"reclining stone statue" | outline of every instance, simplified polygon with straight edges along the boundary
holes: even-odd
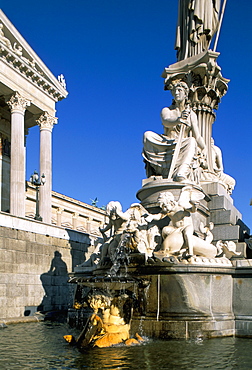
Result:
[[[160,214],[148,216],[148,220],[155,219],[160,219],[166,216],[170,218],[169,224],[162,229],[163,244],[160,250],[154,253],[154,256],[162,260],[162,258],[174,255],[182,255],[184,252],[188,258],[194,255],[210,258],[214,258],[217,254],[217,249],[211,242],[211,238],[209,241],[209,230],[208,233],[208,240],[204,240],[194,235],[194,229],[191,214],[196,211],[199,202],[204,196],[201,192],[196,190],[189,186],[187,186],[182,189],[180,197],[178,201],[175,201],[173,194],[167,191],[159,194],[158,202],[161,209],[162,210]]]

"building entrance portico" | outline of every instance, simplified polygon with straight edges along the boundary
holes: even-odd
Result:
[[[0,177],[1,181],[0,198],[0,210],[19,217],[25,217],[25,185],[26,171],[25,167],[26,159],[26,136],[32,127],[38,125],[40,129],[40,172],[45,174],[46,181],[40,192],[40,213],[44,223],[51,223],[51,202],[52,180],[52,133],[53,127],[57,122],[55,115],[55,103],[67,97],[64,80],[58,81],[10,22],[0,9],[0,114]]]

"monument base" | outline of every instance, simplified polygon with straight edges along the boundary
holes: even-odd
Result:
[[[115,296],[124,292],[135,297],[135,301],[130,331],[133,336],[136,332],[141,336],[164,339],[189,339],[223,337],[231,336],[252,337],[252,317],[251,313],[252,295],[251,289],[252,269],[252,260],[234,260],[228,265],[214,267],[209,265],[199,264],[184,264],[174,265],[164,262],[158,262],[154,264],[128,265],[127,270],[122,268],[120,276],[114,277],[108,277],[105,273],[98,275],[89,276],[84,273],[75,273],[71,283],[77,283],[75,300],[94,290],[98,290],[100,294],[109,291]],[[85,326],[85,311],[89,308],[83,307],[81,312],[76,310],[75,318],[71,321],[78,322],[77,318],[81,319],[80,327]],[[73,317],[73,309],[70,313]]]
[[[204,193],[205,197],[200,203],[196,212],[191,214],[194,225],[194,229],[200,236],[199,225],[201,221],[205,225],[206,225],[213,221],[214,227],[212,231],[213,235],[213,241],[215,244],[218,240],[233,241],[237,244],[238,250],[242,252],[241,257],[246,257],[246,247],[244,241],[250,234],[250,229],[243,223],[241,214],[234,205],[232,197],[228,194],[225,188],[218,182],[207,182],[202,183],[202,187],[191,184],[194,188]],[[138,191],[136,196],[140,200],[142,205],[152,214],[161,212],[157,201],[160,192],[170,191],[174,196],[175,200],[178,200],[183,187],[190,185],[189,183],[175,182],[170,179],[164,179],[160,176],[155,176],[143,180],[143,187]],[[240,243],[244,243],[243,245],[238,245]]]
[[[233,317],[229,318],[225,317],[217,319],[207,318],[195,320],[196,319],[189,318],[181,320],[172,319],[168,320],[161,320],[157,321],[152,318],[147,318],[141,319],[141,321],[133,319],[132,324],[132,332],[138,332],[142,335],[153,338],[166,339],[200,339],[222,337],[235,336],[235,321]]]
[[[172,338],[205,338],[231,336],[235,334],[235,318],[232,307],[233,287],[233,280],[232,276],[235,270],[233,266],[221,267],[197,266],[193,265],[168,267],[164,263],[157,266],[152,266],[152,274],[146,271],[147,274],[139,277],[149,281],[149,285],[145,290],[145,312],[141,312],[140,315],[134,314],[132,326],[132,330],[142,335],[167,339]]]

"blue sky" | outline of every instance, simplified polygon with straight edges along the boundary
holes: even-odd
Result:
[[[111,200],[118,200],[122,203],[124,210],[136,201],[135,194],[141,187],[141,182],[145,175],[141,154],[143,133],[148,129],[162,134],[163,129],[160,120],[160,110],[171,103],[171,94],[163,89],[163,80],[160,76],[164,68],[177,61],[174,46],[178,1],[164,0],[74,0],[32,1],[0,0],[0,6],[10,20],[55,76],[63,73],[65,77],[69,96],[57,104],[58,125],[53,128],[53,190],[57,191],[90,204],[92,199],[99,197],[98,207],[105,205]],[[251,91],[251,23],[252,3],[246,0],[234,1],[228,0],[217,50],[221,53],[218,60],[223,76],[231,80],[227,95],[222,99],[213,128],[215,143],[222,149],[225,171],[236,179],[237,183],[233,196],[235,205],[243,215],[243,219],[252,229],[252,208],[249,204],[252,193],[252,157],[251,142],[252,134],[250,108],[252,104]],[[30,130],[27,145],[27,180],[34,169],[39,169],[39,135],[37,127]]]

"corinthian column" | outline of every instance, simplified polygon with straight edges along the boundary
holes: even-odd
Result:
[[[21,96],[18,92],[15,92],[6,103],[9,105],[11,112],[11,155],[10,178],[10,213],[16,216],[25,217],[25,149],[24,126],[24,116],[26,107],[30,105],[30,101]]]
[[[45,185],[40,187],[39,212],[42,218],[43,222],[47,223],[51,223],[51,202],[52,180],[52,131],[53,127],[57,122],[57,118],[48,114],[48,112],[44,112],[37,121],[37,123],[40,127],[40,175],[45,174]]]

